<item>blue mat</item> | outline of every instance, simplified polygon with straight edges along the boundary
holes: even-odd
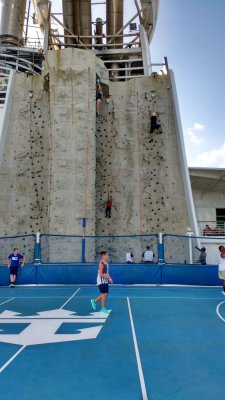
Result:
[[[0,288],[0,376],[1,398],[5,400],[42,400],[68,400],[72,399],[97,400],[103,397],[110,400],[135,400],[143,399],[159,400],[163,399],[172,400],[221,400],[224,395],[225,354],[223,348],[225,333],[225,298],[219,288],[139,287],[125,287],[111,286],[107,306],[111,311],[107,317],[98,312],[94,313],[90,306],[90,299],[98,294],[96,286],[42,287],[18,287],[14,289]]]
[[[196,265],[166,264],[161,265],[157,264],[111,264],[110,271],[114,279],[114,283],[119,284],[177,284],[213,286],[222,284],[218,277],[218,266],[207,265],[207,266]],[[25,267],[20,269],[20,273],[17,280],[18,284],[95,284],[98,266],[97,264],[81,264],[26,264]],[[9,269],[5,266],[0,267],[0,286],[9,285]]]

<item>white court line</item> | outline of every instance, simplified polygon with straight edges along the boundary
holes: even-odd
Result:
[[[138,299],[176,299],[181,300],[179,299],[192,300],[219,300],[222,298],[220,297],[189,297],[169,296],[133,296],[129,295],[129,298]],[[10,298],[6,301],[2,303],[0,303],[0,305],[5,303],[14,299],[54,299],[67,298],[67,296],[20,296],[18,297]],[[125,299],[128,297],[124,295],[125,296],[114,296],[116,297],[111,296],[111,299]],[[82,295],[83,296],[79,296],[79,298],[90,298],[90,296],[86,296]],[[75,294],[82,288],[79,288],[71,297],[71,298],[75,296]],[[5,298],[7,297],[2,297]]]
[[[0,306],[15,299],[15,297],[14,297],[12,298],[11,298],[1,303],[0,302]]]
[[[22,346],[8,361],[0,368],[0,373],[2,373],[7,366],[23,351],[26,347],[26,345]]]
[[[142,400],[148,400],[148,399],[145,382],[143,373],[140,355],[138,347],[136,335],[134,325],[133,318],[130,305],[129,297],[127,297],[127,301],[129,313],[130,320],[132,333],[135,351],[138,369],[139,376],[142,394]]]
[[[215,297],[208,298],[204,297],[195,297],[197,298],[191,297],[183,297],[173,296],[175,297],[169,296],[131,296],[129,294],[129,298],[134,299],[168,299],[176,299],[181,300],[179,299],[190,300],[219,300],[222,298],[220,297],[217,298]],[[114,296],[116,297],[111,296],[110,299],[125,299],[128,297],[126,296]],[[79,298],[90,298],[90,296],[79,296]]]
[[[216,312],[219,318],[224,322],[225,322],[225,318],[221,317],[223,316],[221,315],[219,310],[220,310],[221,305],[225,303],[225,301],[222,301],[222,302],[218,304],[216,308]]]
[[[72,300],[73,297],[79,292],[80,288],[78,288],[73,294],[60,308],[61,309],[71,300]]]
[[[176,299],[181,300],[179,299],[192,300],[219,300],[222,298],[220,297],[210,297],[212,298],[206,297],[195,297],[197,298],[192,297],[188,297],[168,296],[129,296],[129,298],[136,299]],[[18,297],[10,298],[10,299],[6,301],[6,302],[10,301],[14,299],[61,299],[65,299],[68,297],[66,296],[20,296]],[[125,299],[128,297],[124,295],[125,296],[114,296],[116,297],[111,296],[111,299]],[[90,298],[90,296],[86,296],[82,295],[83,296],[79,296],[79,298]],[[78,292],[81,288],[80,288],[76,291]],[[0,305],[6,303],[4,302],[0,304]],[[75,294],[71,295],[74,296],[74,295]]]

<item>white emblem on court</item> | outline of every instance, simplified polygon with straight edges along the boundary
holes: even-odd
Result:
[[[93,312],[86,316],[80,316],[75,312],[62,309],[60,309],[39,312],[37,315],[29,316],[23,316],[19,313],[6,310],[0,314],[0,342],[20,345],[24,347],[31,345],[37,345],[51,343],[56,343],[94,339],[97,337],[109,315],[98,312]],[[13,327],[15,331],[15,324],[20,324],[19,329],[19,333],[13,333]],[[65,330],[71,333],[63,333]],[[89,325],[89,327],[85,327],[85,325]],[[94,325],[90,327],[91,323]]]

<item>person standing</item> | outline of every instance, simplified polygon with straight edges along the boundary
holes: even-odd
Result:
[[[207,265],[206,260],[206,256],[207,256],[206,252],[206,248],[204,247],[203,246],[200,250],[197,246],[194,247],[200,252],[199,259],[200,260],[198,260],[201,265]]]
[[[25,263],[25,256],[19,254],[19,250],[18,248],[14,248],[12,253],[8,256],[7,265],[10,270],[10,283],[11,281],[10,287],[13,288],[15,287],[15,283],[18,272],[20,266],[23,267]]]
[[[220,278],[223,282],[223,295],[225,295],[225,247],[222,245],[218,248],[220,252],[219,259],[219,266],[218,270],[219,280]]]
[[[142,255],[142,262],[144,263],[148,263],[152,264],[154,262],[155,254],[150,250],[150,246],[147,245],[145,250]]]
[[[109,283],[113,283],[112,279],[110,276],[109,271],[109,267],[108,262],[109,256],[108,252],[102,250],[101,255],[101,260],[99,264],[97,279],[97,284],[101,295],[94,299],[91,299],[91,303],[93,310],[96,310],[97,306],[97,304],[95,303],[101,302],[101,308],[100,312],[108,314],[108,310],[106,308],[106,299],[108,295],[109,289]]]
[[[134,249],[133,248],[129,248],[126,254],[126,263],[130,264],[135,263],[134,253]]]

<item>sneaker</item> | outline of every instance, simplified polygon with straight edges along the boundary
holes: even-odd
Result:
[[[102,313],[109,314],[109,311],[105,308],[104,308],[99,311]]]
[[[225,292],[224,291],[220,292],[225,296]]]
[[[91,299],[91,303],[93,310],[96,310],[97,307],[95,302],[94,299]]]
[[[12,282],[10,285],[10,288],[15,288],[15,286]]]

